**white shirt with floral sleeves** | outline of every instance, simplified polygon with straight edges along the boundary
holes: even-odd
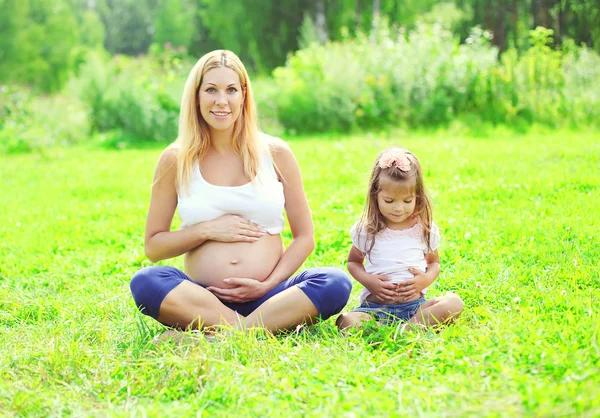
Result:
[[[403,230],[394,230],[387,228],[375,236],[375,243],[370,253],[366,258],[365,269],[368,274],[380,274],[388,276],[394,284],[415,277],[409,270],[410,266],[425,272],[427,265],[424,255],[429,252],[427,246],[422,237],[423,231],[423,224],[417,223],[413,227]],[[366,231],[362,230],[358,231],[358,222],[350,230],[353,245],[365,255],[372,242],[367,242]],[[436,224],[432,222],[430,236],[430,244],[432,253],[438,248],[440,243],[440,236],[439,229]],[[370,293],[365,287],[360,295],[360,303],[364,302]]]

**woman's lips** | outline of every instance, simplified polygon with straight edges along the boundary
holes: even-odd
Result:
[[[223,119],[228,117],[231,113],[232,112],[212,112],[211,110],[211,114],[216,118],[219,119]]]

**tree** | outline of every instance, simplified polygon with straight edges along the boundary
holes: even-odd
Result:
[[[18,2],[13,0],[2,0],[2,14],[0,20],[2,24],[0,31],[0,45],[2,64],[0,68],[0,79],[9,82],[29,84],[41,90],[50,92],[59,90],[64,85],[73,66],[73,53],[80,41],[77,22],[68,3],[64,0],[22,0]]]
[[[0,17],[0,81],[9,81],[14,78],[15,72],[15,64],[23,61],[26,57],[22,56],[23,50],[18,46],[22,44],[23,28],[27,28],[28,6],[27,0],[0,0],[0,10],[2,10]]]
[[[157,8],[154,14],[154,42],[160,45],[167,43],[171,44],[175,47],[189,47],[194,35],[194,18],[195,12],[194,5],[186,0],[159,0]]]
[[[152,31],[153,11],[148,0],[98,0],[97,4],[97,8],[106,30],[105,48],[112,53],[122,53],[131,55],[135,55],[145,53],[152,41],[153,36]]]

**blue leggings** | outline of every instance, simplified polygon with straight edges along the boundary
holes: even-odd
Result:
[[[342,310],[347,303],[352,286],[349,276],[339,269],[328,267],[308,269],[284,281],[259,299],[243,303],[237,303],[221,302],[226,306],[244,316],[248,315],[270,298],[294,285],[300,288],[309,298],[316,308],[322,319],[326,319]],[[130,286],[135,303],[142,313],[157,319],[161,304],[167,294],[182,282],[187,281],[202,287],[181,271],[173,267],[167,266],[151,266],[140,270],[131,279]]]

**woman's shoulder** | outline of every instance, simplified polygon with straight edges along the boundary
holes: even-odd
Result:
[[[287,143],[282,139],[265,133],[261,133],[261,138],[263,142],[268,148],[272,155],[274,154],[281,153],[291,152],[291,149]]]
[[[281,169],[285,169],[288,165],[295,165],[296,160],[293,152],[290,146],[283,139],[266,134],[262,133],[261,132],[263,144],[267,146],[268,151],[273,162]]]
[[[172,143],[163,150],[161,154],[160,159],[166,159],[170,161],[177,160],[179,153],[180,148],[178,144],[176,143]]]
[[[176,146],[170,146],[165,149],[162,152],[159,158],[158,165],[158,169],[162,171],[167,171],[171,168],[176,167],[179,152],[179,148]]]

